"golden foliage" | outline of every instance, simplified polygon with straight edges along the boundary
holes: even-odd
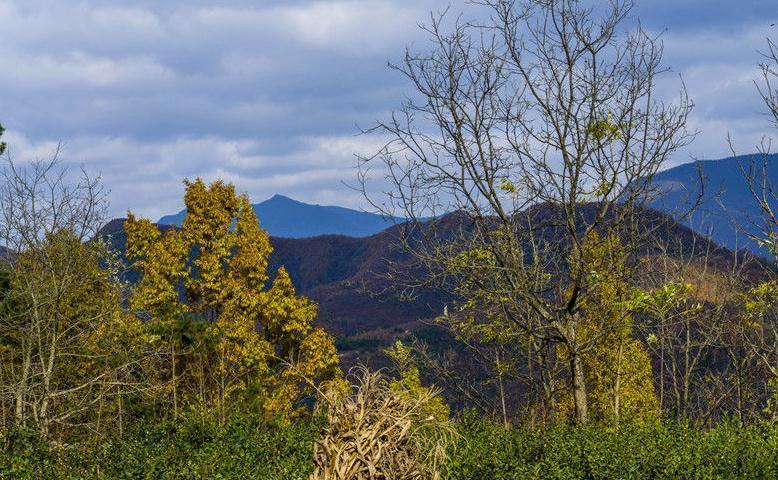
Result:
[[[629,285],[629,271],[626,266],[626,258],[618,237],[611,235],[602,239],[595,233],[590,233],[583,246],[584,261],[592,290],[582,304],[582,320],[577,332],[579,343],[591,345],[582,353],[588,394],[589,408],[594,417],[606,421],[617,421],[621,419],[641,420],[656,417],[659,413],[658,399],[654,390],[652,370],[650,356],[641,341],[633,338],[633,313],[639,308],[640,294]],[[572,408],[571,400],[567,399],[559,404],[563,410]],[[567,352],[563,348],[559,350],[564,356]]]
[[[409,400],[416,400],[425,397],[429,398],[421,413],[424,418],[434,418],[441,421],[449,419],[450,409],[441,396],[436,394],[434,388],[422,386],[419,368],[413,360],[411,348],[405,345],[398,339],[392,347],[384,351],[394,363],[400,375],[400,379],[395,379],[390,382],[390,387],[402,395],[407,396]]]
[[[63,229],[45,235],[39,244],[17,254],[8,291],[4,295],[0,317],[0,342],[5,348],[0,349],[0,374],[6,381],[2,392],[13,397],[15,423],[34,425],[43,434],[56,436],[76,425],[85,425],[94,419],[89,414],[94,410],[103,411],[113,399],[116,391],[124,382],[121,377],[130,375],[134,355],[146,340],[137,319],[125,315],[121,308],[121,285],[117,279],[116,266],[106,245],[102,241],[83,242],[72,229]]]
[[[125,225],[128,255],[142,276],[130,299],[133,309],[148,313],[154,321],[163,324],[175,324],[191,319],[204,324],[205,334],[187,352],[182,338],[167,338],[172,348],[184,353],[181,382],[191,385],[187,401],[202,409],[216,408],[223,414],[226,402],[247,395],[249,390],[262,392],[254,399],[269,415],[287,417],[296,411],[296,403],[303,396],[311,394],[311,384],[339,376],[338,359],[332,338],[322,330],[312,327],[317,311],[315,303],[297,295],[287,272],[281,267],[268,289],[268,259],[272,249],[267,232],[262,230],[246,195],[237,195],[233,185],[217,181],[208,186],[201,180],[186,183],[185,201],[187,213],[181,230],[171,229],[163,234],[148,220],[129,215]],[[170,366],[172,381],[176,381],[179,367]]]

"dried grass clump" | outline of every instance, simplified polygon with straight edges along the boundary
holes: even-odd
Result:
[[[355,382],[351,394],[328,394],[324,400],[328,425],[314,448],[314,468],[310,480],[365,480],[372,479],[395,480],[427,480],[440,478],[440,466],[445,460],[448,447],[452,444],[456,433],[449,419],[439,419],[424,412],[438,393],[430,389],[411,395],[406,391],[392,387],[390,381],[380,373],[359,366],[350,373]]]

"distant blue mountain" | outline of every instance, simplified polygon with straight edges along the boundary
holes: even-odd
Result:
[[[700,199],[699,208],[684,220],[685,224],[703,234],[708,235],[718,244],[733,249],[747,249],[756,253],[765,254],[754,241],[748,237],[748,233],[756,233],[756,226],[760,220],[760,211],[750,192],[740,167],[740,162],[746,166],[752,157],[760,166],[764,156],[754,155],[688,163],[658,173],[654,178],[654,183],[662,193],[652,203],[653,207],[679,217],[691,207],[696,200]],[[767,178],[773,185],[778,186],[778,155],[767,156]]]
[[[756,253],[767,254],[746,234],[755,232],[755,223],[759,222],[760,212],[749,191],[738,162],[748,162],[749,156],[687,163],[658,173],[654,178],[654,184],[662,193],[651,202],[652,207],[678,217],[689,209],[703,191],[699,207],[682,222],[703,235],[708,235],[718,244],[728,248],[748,249]],[[335,234],[353,237],[367,237],[382,231],[401,220],[341,207],[306,204],[281,195],[276,195],[266,201],[252,205],[262,225],[272,236],[290,238],[305,238],[328,234]],[[778,155],[767,156],[768,168],[768,179],[778,187]],[[181,225],[186,212],[182,211],[159,219],[159,223],[166,225]],[[704,183],[701,189],[700,172]],[[758,163],[762,157],[754,156]]]
[[[325,206],[308,204],[280,195],[276,195],[266,201],[252,205],[262,227],[268,231],[272,236],[290,238],[305,238],[328,234],[336,234],[354,237],[365,237],[378,233],[393,225],[397,220],[379,215],[336,206]],[[181,225],[186,214],[185,209],[176,214],[161,217],[158,223],[165,225]]]

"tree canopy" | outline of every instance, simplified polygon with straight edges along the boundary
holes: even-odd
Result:
[[[299,400],[312,393],[314,385],[339,378],[338,359],[332,338],[320,328],[314,328],[317,306],[306,298],[297,295],[286,269],[280,268],[271,282],[267,270],[271,248],[268,234],[262,230],[246,195],[237,195],[234,186],[220,181],[207,185],[200,179],[186,183],[185,201],[187,213],[182,228],[162,232],[148,220],[129,215],[124,227],[128,235],[127,253],[142,276],[130,299],[131,307],[140,315],[147,315],[150,322],[164,326],[161,341],[169,346],[171,362],[167,370],[176,407],[182,402],[195,408],[215,411],[223,419],[230,405],[240,400],[255,402],[270,415],[290,416],[300,405]],[[172,335],[184,321],[202,325],[200,333],[194,334],[187,345],[181,335]]]

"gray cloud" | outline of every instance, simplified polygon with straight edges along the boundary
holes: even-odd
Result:
[[[65,142],[64,160],[100,172],[111,191],[112,213],[119,215],[128,208],[153,217],[180,209],[183,178],[198,176],[231,180],[258,201],[278,192],[311,202],[361,206],[360,197],[341,184],[353,179],[353,154],[375,148],[378,139],[356,136],[357,127],[386,116],[408,89],[402,78],[386,69],[386,60],[399,58],[407,44],[425,45],[416,24],[428,20],[428,11],[449,5],[445,0],[210,1],[190,0],[81,1],[29,0],[0,0],[4,39],[0,44],[0,114],[12,153],[21,160],[48,155],[59,140]],[[692,124],[702,133],[677,164],[694,157],[716,158],[727,154],[726,135],[730,131],[743,150],[750,150],[769,129],[752,85],[764,38],[772,33],[774,7],[765,1],[748,3],[714,0],[642,0],[635,12],[649,30],[664,33],[667,61],[684,79],[697,105]],[[451,7],[477,16],[473,7],[456,0]],[[662,87],[668,94],[678,87],[677,77],[669,77]]]

